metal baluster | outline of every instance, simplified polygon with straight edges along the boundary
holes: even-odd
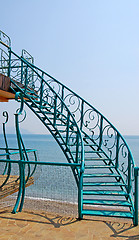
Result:
[[[137,167],[135,167],[134,170],[135,184],[134,200],[134,210],[135,208],[134,212],[135,210],[134,215],[134,225],[137,226],[138,224],[138,180],[139,168]]]
[[[81,110],[81,121],[80,128],[82,131],[83,121],[83,115],[84,105],[84,101],[82,99]]]
[[[23,84],[23,61],[21,59],[21,84]]]
[[[44,84],[43,79],[44,73],[42,73],[41,85],[40,90],[40,108],[42,108],[42,104],[43,96],[43,82]]]
[[[61,97],[63,101],[64,99],[64,86],[62,86],[62,94]],[[63,111],[63,102],[61,100],[61,114]]]
[[[66,145],[68,145],[69,137],[69,127],[70,117],[70,113],[68,111],[67,120],[67,124],[66,137]]]
[[[117,137],[116,150],[116,158],[115,167],[118,168],[119,166],[119,133],[117,133]]]
[[[100,123],[100,133],[99,137],[100,135],[99,140],[99,145],[98,150],[101,148],[102,142],[103,128],[103,116],[101,116]]]
[[[25,87],[24,90],[25,88],[24,92],[26,92],[28,84],[28,67],[26,65],[25,74]]]
[[[11,48],[8,49],[9,53],[9,57],[8,68],[8,77],[10,77],[11,69]]]
[[[56,125],[56,121],[57,107],[57,96],[55,96],[54,103],[54,117],[53,121],[54,127]]]
[[[131,157],[129,152],[128,155],[128,190],[127,188],[128,195],[131,191]]]
[[[78,163],[79,151],[79,132],[77,132],[76,137],[76,163]]]

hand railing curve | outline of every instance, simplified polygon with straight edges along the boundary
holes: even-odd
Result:
[[[43,104],[43,99],[41,96],[47,95],[44,97],[50,101],[54,101],[54,97],[50,97],[50,93],[54,96],[56,96],[59,102],[57,106],[59,107],[61,115],[66,109],[69,113],[72,118],[75,125],[78,124],[77,128],[79,133],[80,139],[82,138],[80,131],[83,133],[83,136],[88,136],[91,140],[97,144],[97,149],[102,149],[115,167],[119,171],[126,186],[127,191],[130,197],[134,195],[133,183],[135,179],[134,173],[135,163],[131,152],[127,143],[123,137],[110,121],[106,118],[99,111],[73,91],[57,80],[44,71],[32,64],[27,62],[24,58],[21,58],[14,53],[10,50],[11,54],[12,54],[16,57],[15,61],[8,61],[11,63],[8,67],[10,70],[11,77],[14,79],[17,79],[17,81],[25,79],[26,87],[34,88],[40,95],[40,104]],[[25,63],[25,65],[21,72],[21,65],[19,62],[20,61]],[[30,77],[26,78],[27,74],[29,68],[30,74],[29,72]],[[44,92],[44,83],[46,87]],[[82,151],[82,156],[84,155],[84,151]],[[37,80],[41,78],[41,82]],[[13,72],[16,68],[16,73]],[[37,86],[38,82],[41,83]],[[9,53],[9,59],[11,57]],[[80,144],[83,145],[83,143]]]
[[[23,56],[20,57],[12,51],[10,47],[6,46],[8,48],[8,52],[10,52],[10,61],[9,59],[10,64],[6,67],[10,69],[9,73],[9,77],[14,80],[14,81],[19,83],[20,81],[25,86],[23,91],[22,85],[21,88],[21,92],[28,95],[28,98],[32,100],[39,97],[40,105],[40,110],[43,106],[41,105],[46,103],[54,108],[55,100],[57,103],[56,102],[57,111],[62,115],[70,118],[69,123],[70,123],[70,127],[69,136],[67,136],[68,140],[68,144],[70,147],[77,145],[77,138],[78,140],[78,145],[81,150],[80,158],[79,156],[79,150],[80,149],[76,148],[76,155],[78,156],[78,160],[81,164],[81,168],[83,172],[84,170],[84,148],[82,136],[79,128],[74,117],[64,102],[54,89],[55,88],[51,87],[47,81],[46,82],[42,73],[40,74],[37,69],[34,68],[32,64],[22,57]],[[1,40],[0,43],[4,45],[5,46]],[[32,91],[32,95],[28,92]],[[74,130],[74,134],[72,130],[72,128]],[[67,139],[66,138],[65,143],[66,143]],[[67,129],[64,130],[67,131]],[[35,95],[36,92],[36,97]]]
[[[36,66],[32,65],[33,68],[40,72],[47,83],[49,83],[57,93],[60,97],[66,104],[73,115],[80,129],[84,135],[89,137],[93,142],[97,143],[98,149],[104,150],[106,155],[110,159],[112,163],[120,173],[126,186],[127,191],[134,199],[134,188],[133,183],[135,179],[134,172],[135,164],[134,159],[127,143],[125,139],[109,120],[94,107],[81,97],[73,91],[53,77],[47,73]]]

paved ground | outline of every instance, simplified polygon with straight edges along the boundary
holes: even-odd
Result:
[[[76,239],[83,240],[111,240],[115,239],[122,240],[139,240],[139,227],[134,227],[131,221],[120,219],[105,219],[94,217],[90,220],[86,220],[78,221],[77,219],[69,217],[64,217],[57,215],[47,213],[38,211],[32,211],[34,212],[24,210],[22,213],[14,214],[10,213],[11,209],[0,210],[0,240],[33,240],[37,239],[42,240],[78,240]]]

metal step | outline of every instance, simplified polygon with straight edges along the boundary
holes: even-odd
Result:
[[[89,169],[100,168],[106,168],[110,169],[111,168],[115,168],[115,166],[105,165],[85,165],[85,169]]]
[[[93,150],[89,152],[92,153],[97,153],[95,154],[105,153],[102,151]],[[86,151],[85,150],[85,152],[86,152]]]
[[[84,209],[82,212],[83,216],[84,215],[99,216],[112,217],[129,218],[132,218],[133,220],[133,216],[132,213],[125,211],[115,211],[99,210],[92,210]]]
[[[112,161],[110,159],[106,158],[98,158],[88,157],[84,159],[86,160],[84,161]]]
[[[84,181],[83,186],[91,186],[89,187],[93,186],[91,187],[96,186],[101,186],[99,187],[104,186],[125,186],[125,184],[124,183],[116,182],[85,182]]]
[[[91,150],[93,151],[89,150],[88,151],[86,150],[85,149],[85,154],[88,153],[98,153],[96,154],[105,153],[102,151],[97,151]],[[81,153],[81,151],[78,152]]]
[[[84,192],[83,190],[83,195],[105,195],[120,196],[128,196],[128,193],[127,193],[123,191],[119,191],[111,190],[113,191],[107,190],[97,190],[91,191],[93,190],[89,191],[91,190],[85,190]]]
[[[129,201],[119,200],[107,200],[93,199],[83,199],[83,204],[94,205],[100,205],[117,206],[130,207],[132,206],[131,203],[127,202]]]
[[[40,114],[38,113],[43,114],[47,114],[45,115],[49,114],[54,115],[54,113],[52,112],[48,112],[40,111],[36,111],[36,113]]]
[[[84,143],[84,146],[93,147],[93,146],[98,147],[97,144],[93,143],[95,144],[91,143],[92,144],[88,143]]]
[[[120,175],[112,173],[97,173],[99,174],[95,173],[93,174],[84,174],[83,178],[84,177],[85,178],[98,177],[120,177]]]

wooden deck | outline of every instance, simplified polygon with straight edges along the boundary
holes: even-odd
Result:
[[[10,100],[15,99],[15,94],[11,93],[6,91],[0,90],[0,102],[8,102]]]
[[[19,189],[19,183],[20,181],[18,176],[10,176],[10,177],[7,183],[1,188],[0,189],[0,199],[2,199],[18,191]],[[31,176],[28,180],[27,184],[26,182],[26,187],[30,186],[30,185],[34,184],[34,178],[32,177]],[[7,176],[8,175],[0,175],[0,185],[2,185],[2,184],[5,180]]]

